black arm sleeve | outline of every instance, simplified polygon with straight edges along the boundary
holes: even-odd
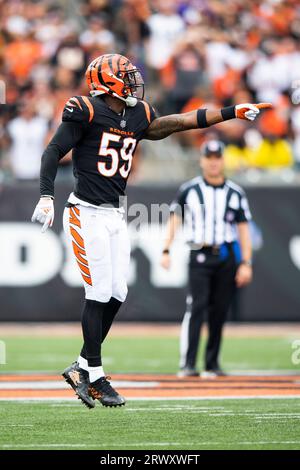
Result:
[[[83,124],[76,122],[62,122],[58,128],[55,134],[42,155],[40,175],[40,192],[41,196],[45,195],[54,196],[54,182],[56,175],[59,162],[79,141],[83,134]]]

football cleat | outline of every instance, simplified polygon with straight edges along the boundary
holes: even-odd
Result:
[[[115,407],[125,405],[126,402],[124,398],[112,387],[110,383],[107,379],[110,379],[110,377],[101,377],[101,378],[89,385],[89,392],[90,396],[94,399],[98,399],[103,406]]]
[[[68,384],[72,387],[79,399],[90,409],[95,407],[95,403],[89,394],[89,385],[90,385],[88,372],[81,368],[79,366],[77,362],[74,362],[71,366],[67,367],[62,374]]]

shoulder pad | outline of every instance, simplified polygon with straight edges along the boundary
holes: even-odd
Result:
[[[69,99],[65,105],[62,116],[62,120],[65,121],[86,122],[88,123],[92,121],[94,114],[94,109],[92,104],[88,97],[84,96],[74,96]]]
[[[156,117],[156,113],[153,107],[150,105],[145,101],[140,100],[140,102],[143,106],[145,114],[146,119],[149,125]]]

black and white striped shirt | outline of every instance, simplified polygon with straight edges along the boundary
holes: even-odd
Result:
[[[182,184],[175,199],[171,205],[171,212],[178,213],[183,216],[186,241],[191,244],[202,245],[202,244],[211,246],[220,245],[225,242],[231,243],[237,239],[236,224],[251,220],[251,215],[247,199],[244,191],[241,187],[229,180],[225,180],[223,184],[218,186],[211,185],[200,176]]]

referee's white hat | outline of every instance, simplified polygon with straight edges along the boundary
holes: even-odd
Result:
[[[214,154],[222,156],[225,148],[224,143],[218,140],[211,140],[206,142],[201,146],[200,151],[201,155],[206,156],[208,156]]]

